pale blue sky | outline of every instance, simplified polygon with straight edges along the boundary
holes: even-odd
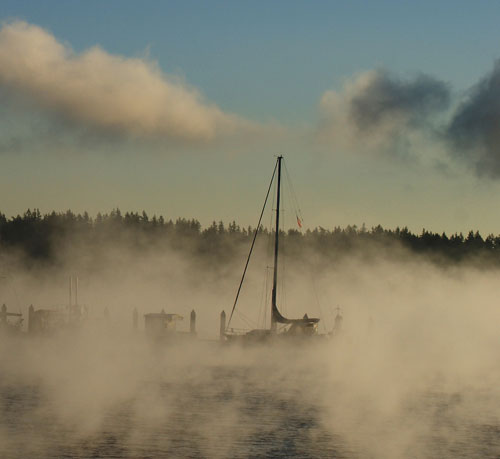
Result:
[[[43,1],[3,0],[0,12],[3,19],[18,18],[48,29],[59,39],[67,42],[78,52],[97,44],[109,52],[128,56],[139,55],[148,49],[164,71],[183,75],[189,83],[201,89],[206,96],[224,108],[257,119],[269,117],[295,121],[309,121],[317,101],[324,91],[336,86],[356,72],[381,67],[403,74],[423,72],[454,83],[457,90],[466,88],[477,81],[499,56],[500,30],[498,26],[500,3],[493,1],[353,1],[162,1],[96,0],[74,1],[49,0]]]
[[[253,225],[273,160],[273,154],[284,153],[295,181],[307,226],[360,225],[408,226],[418,232],[422,227],[449,232],[479,229],[484,233],[500,233],[500,218],[495,210],[500,191],[497,181],[475,176],[472,170],[452,162],[443,174],[433,160],[407,161],[352,153],[348,147],[327,148],[313,140],[320,120],[319,102],[327,90],[342,92],[343,84],[362,72],[383,69],[402,80],[423,73],[449,85],[454,103],[473,85],[490,72],[500,55],[500,2],[320,1],[42,1],[2,0],[0,7],[0,17],[6,24],[18,19],[42,28],[79,54],[98,44],[106,53],[127,58],[150,56],[165,74],[178,76],[204,96],[204,100],[226,112],[263,125],[280,124],[288,133],[249,144],[247,138],[223,144],[191,144],[173,148],[168,140],[155,139],[153,143],[103,139],[80,140],[79,126],[66,132],[60,112],[56,122],[42,110],[10,102],[11,88],[2,89],[10,97],[2,109],[4,122],[0,134],[6,142],[15,131],[16,141],[28,139],[25,146],[0,152],[0,210],[10,215],[38,206],[43,211],[72,209],[94,213],[118,206],[124,211],[144,209],[171,217],[197,217],[206,225],[213,219],[235,220]],[[16,89],[13,98],[31,97]],[[62,137],[63,149],[51,144]]]

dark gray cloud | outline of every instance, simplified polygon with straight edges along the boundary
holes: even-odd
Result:
[[[469,91],[469,95],[457,109],[446,132],[446,136],[451,146],[452,157],[457,157],[463,160],[473,167],[479,175],[500,178],[500,61],[497,61],[492,72]]]
[[[374,73],[368,84],[358,93],[354,95],[350,102],[350,116],[360,129],[369,129],[378,127],[388,119],[395,120],[399,118],[406,124],[415,125],[426,125],[430,116],[447,108],[450,102],[450,93],[448,85],[443,82],[422,74],[411,80],[399,80],[384,72],[379,71]]]
[[[492,71],[456,100],[458,106],[449,112],[452,94],[449,84],[422,73],[411,79],[402,79],[382,70],[374,70],[363,73],[348,81],[341,91],[326,91],[322,97],[321,106],[323,117],[320,133],[334,148],[367,153],[381,153],[392,158],[413,158],[437,155],[437,160],[444,164],[450,160],[462,162],[472,168],[477,175],[483,177],[500,178],[500,59],[495,64]]]
[[[358,75],[346,83],[341,91],[328,91],[323,94],[320,105],[323,117],[319,133],[333,148],[366,153],[374,153],[404,159],[413,158],[413,150],[419,150],[430,141],[435,141],[438,116],[450,106],[451,92],[448,84],[426,75],[421,74],[409,79],[400,79],[382,70],[372,70]]]

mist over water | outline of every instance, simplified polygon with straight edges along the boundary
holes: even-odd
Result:
[[[334,265],[313,272],[314,254],[300,266],[287,265],[286,311],[289,317],[320,316],[327,331],[331,330],[335,308],[339,305],[344,317],[343,333],[334,339],[307,344],[242,347],[221,346],[217,340],[220,310],[230,310],[239,278],[241,259],[216,267],[174,251],[138,253],[127,249],[103,251],[99,265],[86,261],[84,252],[68,250],[67,261],[55,268],[23,270],[15,257],[3,259],[4,278],[0,285],[1,300],[13,311],[25,311],[32,302],[36,309],[68,304],[68,275],[77,273],[80,279],[79,301],[89,307],[89,318],[81,328],[62,331],[53,336],[1,335],[0,342],[0,457],[30,457],[347,457],[399,458],[404,457],[497,457],[500,453],[500,376],[497,292],[499,271],[464,265],[444,267],[407,256],[390,257],[383,253],[369,261],[357,256],[344,258]],[[144,335],[142,314],[163,310],[185,316],[177,329],[188,331],[190,310],[196,309],[198,339],[183,338],[169,343],[155,344]],[[249,286],[245,288],[241,305],[244,315],[257,321],[262,272],[250,271]],[[132,308],[139,309],[139,331],[132,330]],[[236,315],[234,327],[245,323]]]

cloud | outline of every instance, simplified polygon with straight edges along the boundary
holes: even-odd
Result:
[[[251,131],[257,128],[252,123],[232,114],[225,113],[215,105],[205,101],[201,94],[178,79],[164,74],[153,60],[142,58],[132,58],[109,54],[98,46],[93,47],[80,54],[75,53],[69,46],[58,41],[52,34],[40,27],[19,21],[4,24],[0,31],[0,86],[28,100],[44,110],[48,110],[68,122],[108,134],[171,139],[177,141],[188,141],[201,142],[213,140],[221,136],[234,135],[240,131]]]
[[[447,130],[446,135],[451,147],[452,156],[460,159],[475,168],[478,175],[496,178],[500,177],[500,61],[497,61],[492,72],[484,78],[468,92],[467,96],[455,112]]]
[[[426,75],[421,75],[406,81],[397,79],[384,71],[373,70],[361,74],[345,84],[341,92],[328,91],[321,97],[320,107],[322,118],[319,134],[322,138],[337,147],[353,150],[373,151],[391,153],[400,153],[407,150],[423,132],[433,131],[433,118],[448,107],[450,102],[450,92],[447,84]]]

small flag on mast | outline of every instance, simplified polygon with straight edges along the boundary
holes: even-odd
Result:
[[[300,227],[298,228],[302,228],[302,223],[299,217],[297,215],[296,217],[298,226]]]

